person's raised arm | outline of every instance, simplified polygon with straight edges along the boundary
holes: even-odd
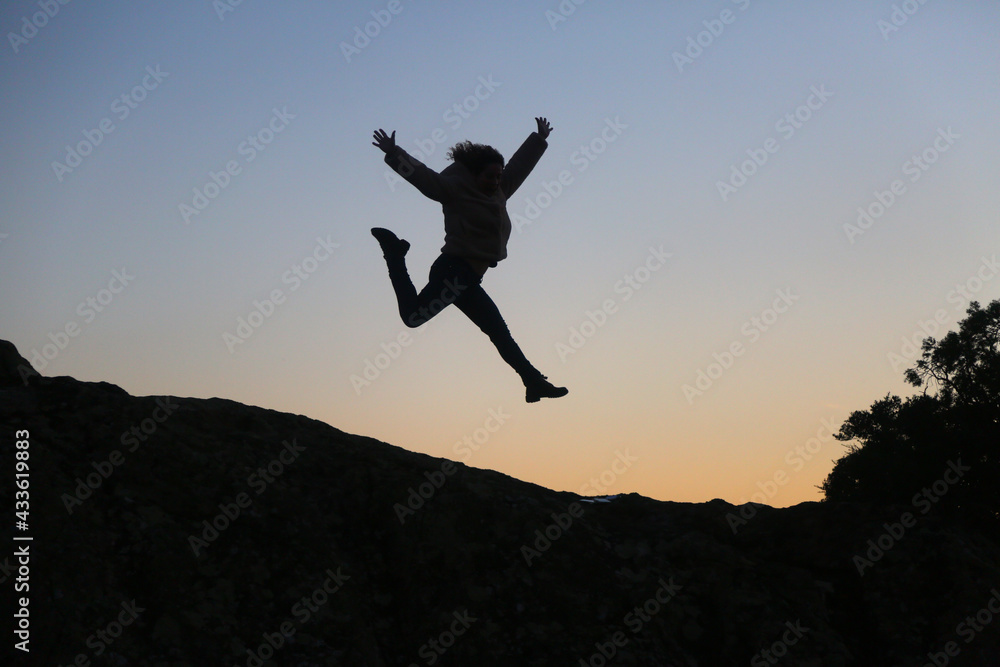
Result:
[[[508,199],[521,185],[535,166],[547,147],[547,138],[553,129],[545,117],[536,117],[537,131],[532,133],[508,161],[501,178],[501,188]]]
[[[390,136],[381,128],[373,133],[375,141],[371,143],[385,153],[385,161],[390,167],[427,197],[438,202],[444,202],[448,195],[446,184],[439,174],[427,167],[396,144],[394,130]]]

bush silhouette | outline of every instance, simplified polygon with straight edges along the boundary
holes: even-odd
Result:
[[[977,301],[970,304],[957,332],[951,331],[940,340],[924,338],[920,358],[905,374],[906,381],[924,392],[905,399],[891,394],[873,403],[869,409],[852,413],[834,437],[849,444],[849,452],[838,461],[821,487],[827,500],[848,500],[881,503],[912,504],[927,512],[931,506],[973,520],[996,524],[1000,518],[1000,300],[994,300],[984,310]]]

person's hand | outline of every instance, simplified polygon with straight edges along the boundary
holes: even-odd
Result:
[[[549,135],[552,129],[551,125],[549,123],[545,118],[541,117],[536,117],[535,119],[537,123],[538,129],[537,131],[542,139],[546,139]]]
[[[371,143],[387,154],[395,148],[395,130],[390,137],[381,127],[379,130],[375,131],[373,135],[375,140]]]

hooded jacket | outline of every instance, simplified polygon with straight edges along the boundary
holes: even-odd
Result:
[[[390,167],[427,197],[442,204],[445,228],[445,242],[441,252],[467,259],[480,266],[495,266],[507,256],[506,246],[513,228],[505,206],[508,199],[526,179],[547,147],[547,141],[534,131],[509,160],[502,173],[500,186],[494,194],[488,196],[478,188],[475,175],[464,165],[456,161],[439,173],[429,168],[398,146],[386,154],[385,161]]]

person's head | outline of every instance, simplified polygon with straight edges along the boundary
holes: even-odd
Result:
[[[469,141],[463,141],[452,147],[447,153],[447,157],[465,166],[474,176],[480,190],[489,195],[494,193],[498,189],[504,166],[504,158],[497,150],[490,146],[482,144],[475,144]]]

